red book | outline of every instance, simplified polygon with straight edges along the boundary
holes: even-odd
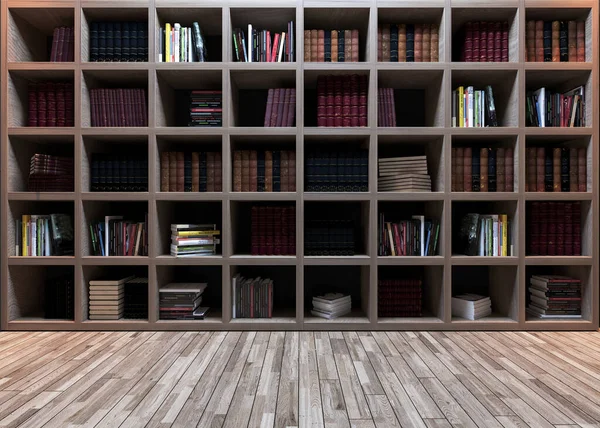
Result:
[[[286,89],[282,88],[280,88],[279,90],[278,88],[279,94],[279,101],[277,105],[277,114],[275,126],[279,127],[283,126],[284,113],[285,95]]]
[[[580,21],[576,23],[576,60],[579,62],[585,62],[586,51],[585,42],[585,22]]]
[[[578,174],[578,192],[587,192],[587,157],[585,148],[579,148],[577,154],[578,152],[578,164],[577,168]]]
[[[473,62],[473,23],[468,21],[465,25],[465,39],[463,49],[463,56],[462,60],[466,62]]]
[[[273,89],[273,101],[271,113],[270,118],[270,127],[275,127],[277,123],[278,117],[278,112],[280,101],[280,89]]]
[[[472,192],[472,148],[468,147],[464,148],[463,163],[463,192]]]
[[[504,62],[508,62],[509,60],[509,29],[508,22],[503,22],[502,25],[502,40],[501,61]]]
[[[479,50],[479,62],[488,62],[488,55],[487,51],[488,45],[488,23],[483,21],[479,23],[480,27]]]
[[[481,37],[480,28],[480,23],[478,22],[473,22],[473,35],[472,39],[473,41],[472,54],[473,62],[478,62],[480,59],[480,46],[479,41]]]
[[[263,127],[270,127],[274,95],[274,89],[270,88],[268,91],[266,108]]]
[[[279,126],[288,126],[287,123],[287,119],[290,107],[290,101],[291,89],[289,88],[285,88],[284,91],[284,97],[283,110],[281,118],[281,125]]]
[[[505,149],[504,154],[504,166],[505,170],[504,177],[505,182],[504,191],[509,192],[514,192],[514,149],[511,147]]]
[[[53,32],[52,49],[51,47],[50,61],[52,62],[57,62],[58,52],[59,37],[60,31],[60,27],[55,27]]]
[[[285,126],[289,127],[293,127],[294,125],[295,114],[296,108],[296,89],[291,87],[290,92],[289,107],[287,115],[285,121]]]

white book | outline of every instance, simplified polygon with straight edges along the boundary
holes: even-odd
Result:
[[[247,44],[248,62],[253,62],[253,35],[252,24],[248,24],[248,31]]]

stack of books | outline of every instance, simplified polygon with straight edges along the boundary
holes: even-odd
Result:
[[[514,151],[513,147],[505,148],[452,147],[451,160],[452,177],[451,190],[458,192],[514,192]]]
[[[506,214],[499,214],[485,215],[477,213],[468,213],[463,218],[461,224],[455,249],[458,254],[464,254],[468,256],[485,256],[489,257],[504,256],[513,256],[513,246],[510,231],[511,223]]]
[[[101,154],[96,153],[92,154],[91,175],[91,192],[148,192],[148,162],[147,157],[136,155],[123,155]]]
[[[451,112],[452,127],[498,127],[498,122],[492,86],[487,85],[484,90],[477,90],[472,86],[461,86],[452,91]]]
[[[459,317],[470,320],[476,320],[491,315],[492,311],[491,302],[491,298],[475,294],[467,293],[468,294],[463,294],[452,297],[452,316]]]
[[[548,147],[526,147],[526,191],[531,192],[587,192],[587,148]]]
[[[359,29],[339,30],[333,30],[314,29],[310,30],[304,30],[304,62],[359,62]]]
[[[312,150],[306,153],[305,174],[306,179],[305,184],[305,191],[312,192],[364,192],[368,191],[368,150],[359,150],[330,151],[316,150]]]
[[[546,319],[577,319],[581,318],[581,280],[566,276],[554,275],[533,275],[530,279],[530,288],[529,286],[530,301],[527,308],[527,313],[535,318]]]
[[[243,30],[239,28],[235,28],[232,33],[233,41],[233,51],[234,61],[239,62],[293,62],[295,57],[295,36],[294,21],[287,22],[287,32],[275,33],[268,30],[262,30],[254,28],[252,24],[248,24],[247,33]]]
[[[90,89],[91,127],[144,127],[148,126],[148,115],[146,93],[146,89],[111,89],[95,88],[97,89]]]
[[[233,192],[296,192],[296,153],[292,150],[236,150],[233,154]]]
[[[428,173],[427,160],[427,156],[412,156],[408,157],[400,157],[378,158],[378,191],[383,192],[387,191],[406,192],[431,192],[431,179]]]
[[[161,192],[222,192],[222,160],[221,152],[162,152],[160,157],[161,179]]]
[[[92,22],[90,26],[90,62],[148,62],[148,22]]]
[[[127,319],[148,319],[148,278],[144,277],[136,277],[129,280],[125,283],[123,307],[123,317]]]
[[[460,61],[469,62],[509,62],[509,26],[508,22],[495,22],[475,21],[466,23],[461,31],[457,39],[460,44]]]
[[[585,89],[582,85],[569,91],[562,93],[551,91],[544,87],[534,91],[528,91],[526,99],[526,116],[527,126],[538,127],[582,127],[586,126],[585,117]]]
[[[526,61],[533,62],[584,62],[586,53],[585,26],[585,21],[554,21],[528,20],[526,23]]]
[[[251,211],[251,255],[296,255],[296,211],[294,206],[262,206],[252,206]]]
[[[378,281],[378,317],[418,317],[422,316],[422,279],[382,279]]]
[[[73,224],[71,216],[67,214],[52,214],[48,215],[22,215],[21,219],[17,219],[15,223],[15,256],[64,256],[73,255],[74,247],[74,239]]]
[[[255,278],[244,278],[241,274],[237,274],[232,280],[232,301],[233,303],[232,318],[271,318],[273,311],[273,300],[274,284],[272,279],[259,277]]]
[[[378,27],[378,62],[439,62],[439,25],[422,23],[414,24],[385,24]]]
[[[317,81],[317,126],[322,127],[367,127],[367,105],[368,75],[353,75],[319,75]]]
[[[527,209],[528,224],[527,255],[552,256],[582,256],[581,202],[531,202]]]
[[[305,232],[305,256],[351,256],[356,253],[355,224],[350,220],[307,220]]]
[[[412,216],[412,220],[406,220],[394,223],[385,221],[385,214],[380,212],[379,227],[379,256],[433,256],[437,254],[437,245],[439,237],[440,227],[439,221],[430,220],[421,215]]]
[[[74,88],[73,83],[42,82],[38,83],[30,83],[28,89],[28,119],[27,126],[32,127],[70,127],[74,126]]]
[[[270,88],[267,93],[267,101],[263,127],[293,127],[295,122],[296,104],[296,88]]]
[[[194,21],[191,27],[183,27],[178,23],[171,24],[167,23],[159,29],[159,51],[158,62],[203,62],[207,61],[207,53],[206,46],[202,32],[198,22]]]
[[[200,306],[202,302],[202,295],[207,286],[207,283],[169,283],[159,289],[160,320],[186,320],[203,319],[209,308]]]
[[[170,255],[176,257],[191,257],[212,256],[217,254],[217,245],[221,243],[218,237],[220,234],[216,224],[171,224],[171,236]]]
[[[329,319],[334,319],[346,315],[351,312],[351,296],[343,293],[327,293],[313,297],[312,301],[313,309],[310,311],[313,316]]]
[[[71,27],[56,27],[53,32],[51,53],[50,54],[50,62],[73,62],[74,58],[74,29]]]
[[[65,274],[62,268],[59,273],[55,275],[48,275],[45,282],[44,305],[44,316],[48,319],[59,319],[74,320],[74,276],[72,272]]]
[[[138,222],[123,220],[123,216],[105,216],[103,221],[90,222],[90,232],[93,256],[148,256],[148,217],[146,213],[144,222]]]
[[[192,90],[190,93],[189,116],[188,126],[195,127],[222,127],[222,91],[218,90]]]
[[[394,90],[393,88],[378,88],[378,115],[377,117],[378,121],[377,127],[396,127],[396,112]]]
[[[42,154],[34,154],[30,161],[30,167],[28,181],[28,191],[33,192],[74,192],[74,165],[72,157],[65,157]]]
[[[124,307],[125,285],[128,281],[133,280],[136,276],[128,276],[115,279],[93,280],[89,282],[89,320],[117,320],[123,317],[124,311]]]

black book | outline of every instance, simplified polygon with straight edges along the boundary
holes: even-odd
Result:
[[[570,192],[570,150],[567,148],[562,148],[561,151],[561,192]]]
[[[129,54],[129,61],[133,62],[138,61],[139,50],[138,43],[139,40],[138,35],[138,27],[136,22],[130,22]]]
[[[406,62],[414,62],[414,25],[412,24],[406,24]]]
[[[390,62],[398,62],[398,28],[396,24],[392,24],[390,27]]]
[[[203,151],[203,152],[200,153],[200,168],[199,187],[199,191],[202,192],[206,192],[207,190],[207,153]]]
[[[280,151],[273,151],[273,172],[272,176],[273,192],[281,192],[280,164],[281,155],[280,157]]]
[[[560,62],[569,62],[568,55],[568,27],[566,21],[560,21],[559,43],[560,51]]]
[[[106,61],[106,37],[107,27],[105,22],[100,22],[99,25],[98,38],[99,42],[98,57],[98,61]]]
[[[543,32],[543,40],[544,58],[544,62],[552,62],[552,21],[544,21]]]
[[[113,25],[113,61],[119,62],[121,61],[122,31],[122,22],[115,22]]]
[[[324,33],[324,61],[326,62],[330,62],[332,61],[331,54],[331,31],[329,30],[325,30]]]
[[[265,192],[265,153],[262,149],[257,152],[257,191],[261,192]]]
[[[480,192],[480,151],[475,148],[472,152],[472,192]]]
[[[339,30],[338,33],[338,62],[345,62],[345,31],[343,30]]]
[[[90,62],[97,62],[99,53],[99,24],[96,22],[92,22],[90,30]]]
[[[148,25],[146,22],[138,23],[138,61],[148,62]]]
[[[114,26],[112,22],[107,22],[106,25],[106,61],[113,61],[114,59]]]
[[[121,60],[125,62],[130,61],[130,30],[131,26],[129,22],[124,22],[122,25],[122,30],[121,53]]]
[[[545,192],[553,192],[553,153],[551,148],[545,148],[545,174],[544,178],[545,186]]]
[[[185,152],[184,155],[184,192],[192,192],[192,161],[190,152]]]
[[[497,190],[496,173],[497,175],[496,169],[496,165],[497,161],[496,156],[496,149],[492,148],[488,148],[488,192],[496,192]]]

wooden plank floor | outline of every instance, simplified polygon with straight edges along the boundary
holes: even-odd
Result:
[[[0,427],[233,427],[482,427],[600,427],[600,333],[566,332],[521,333],[517,332],[109,332],[53,332],[0,333]]]

